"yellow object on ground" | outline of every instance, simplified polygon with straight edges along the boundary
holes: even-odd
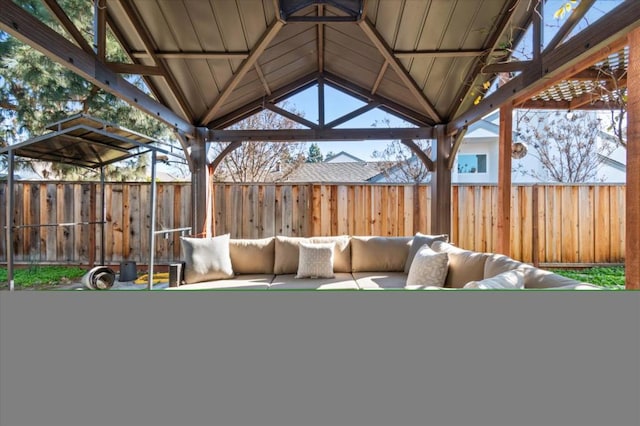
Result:
[[[155,284],[159,283],[168,282],[169,278],[169,273],[154,273],[153,278],[153,283]],[[136,285],[137,284],[147,284],[148,282],[148,274],[144,274],[134,281]]]

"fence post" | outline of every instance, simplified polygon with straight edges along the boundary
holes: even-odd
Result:
[[[532,188],[532,229],[532,255],[533,265],[538,268],[539,264],[539,238],[538,240],[539,224],[538,205],[539,201],[538,190],[538,186],[536,183]]]

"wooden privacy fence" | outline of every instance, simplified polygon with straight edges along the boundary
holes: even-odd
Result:
[[[212,212],[217,234],[230,233],[233,238],[257,238],[275,235],[301,236],[346,234],[355,235],[412,235],[416,232],[430,232],[430,188],[424,185],[381,184],[369,185],[271,184],[215,184]],[[618,185],[520,185],[513,187],[511,217],[512,257],[528,262],[573,264],[584,263],[622,263],[624,259],[624,217],[625,187]],[[100,218],[100,188],[98,183],[46,182],[18,182],[15,187],[15,226],[94,221]],[[149,183],[107,183],[105,192],[107,209],[104,255],[106,264],[116,264],[125,259],[146,265],[149,241]],[[87,264],[101,256],[100,227],[96,225],[29,227],[16,230],[14,242],[16,261],[20,263],[68,263]],[[462,247],[479,251],[492,251],[495,243],[497,187],[490,185],[461,185],[452,187],[452,241]],[[157,230],[191,226],[191,187],[189,183],[159,183],[157,197]],[[156,259],[159,264],[181,259],[179,234],[158,235],[156,246]],[[6,260],[5,233],[5,209],[0,212],[0,259]],[[6,182],[0,184],[0,202],[3,207],[6,201]]]

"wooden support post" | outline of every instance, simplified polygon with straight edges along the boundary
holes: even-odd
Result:
[[[640,29],[636,29],[628,35],[629,54],[628,79],[627,152],[626,191],[626,219],[625,242],[625,255],[626,289],[640,290]]]
[[[209,131],[205,128],[198,128],[196,132],[196,137],[192,145],[191,157],[193,166],[192,177],[192,231],[193,235],[198,235],[202,233],[206,236],[210,236],[210,223],[207,223],[211,215],[207,215],[207,197],[208,177],[206,161],[206,136]]]
[[[504,254],[509,256],[511,252],[511,237],[510,233],[511,227],[510,215],[511,209],[511,166],[512,124],[512,112],[513,108],[511,104],[506,104],[500,108],[499,150],[498,169],[498,185],[497,218],[496,252]]]
[[[435,153],[434,168],[431,179],[431,232],[434,234],[446,234],[451,235],[451,170],[447,167],[452,145],[451,137],[446,135],[446,125],[435,125],[436,140],[432,144],[432,153]]]

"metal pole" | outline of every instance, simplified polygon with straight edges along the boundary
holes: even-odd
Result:
[[[150,243],[148,283],[148,289],[153,290],[153,274],[154,264],[155,242],[155,225],[156,207],[155,203],[156,193],[156,152],[155,149],[152,153],[151,171],[150,200]]]
[[[8,152],[8,171],[6,189],[7,196],[6,211],[6,233],[7,261],[7,278],[10,292],[14,290],[14,277],[13,273],[14,265],[13,230],[14,212],[14,193],[13,189],[14,183],[14,152],[10,149]]]
[[[106,244],[105,239],[106,236],[105,232],[106,212],[106,204],[105,181],[105,177],[104,166],[101,166],[101,228],[101,265],[104,266],[105,264],[105,248]]]

